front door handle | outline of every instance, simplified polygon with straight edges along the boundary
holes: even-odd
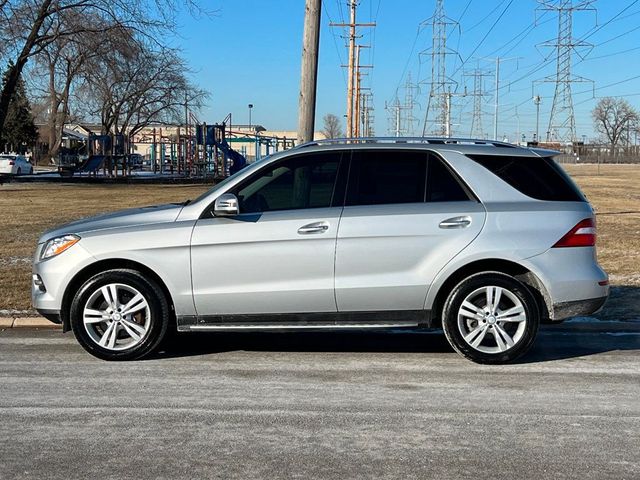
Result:
[[[455,217],[444,220],[440,222],[439,227],[443,229],[447,229],[464,228],[468,227],[472,221],[469,216],[461,216],[459,217]]]
[[[316,222],[305,225],[299,228],[298,231],[299,234],[311,234],[322,233],[328,230],[329,226],[329,223],[325,221],[319,221],[321,222]]]

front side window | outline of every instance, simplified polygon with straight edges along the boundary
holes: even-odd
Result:
[[[425,199],[427,155],[422,152],[400,151],[389,150],[367,151],[354,151],[349,176],[349,182],[346,202],[346,206],[414,203],[422,203]]]
[[[257,213],[284,210],[330,207],[333,195],[341,157],[341,153],[316,153],[296,156],[277,163],[262,170],[235,189],[234,193],[238,198],[241,213]]]

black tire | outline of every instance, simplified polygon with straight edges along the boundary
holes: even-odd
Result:
[[[86,351],[99,358],[106,360],[131,360],[140,359],[152,353],[162,341],[166,333],[170,317],[170,310],[168,302],[163,291],[155,282],[144,276],[138,271],[126,269],[115,269],[100,273],[86,281],[76,294],[72,302],[70,310],[70,319],[71,327],[77,340]],[[140,341],[132,347],[116,351],[103,347],[94,340],[85,327],[83,319],[83,310],[93,294],[103,286],[116,283],[131,287],[139,292],[147,302],[149,310],[149,325],[147,330]]]
[[[29,171],[29,175],[33,175],[33,167],[31,167]]]
[[[499,272],[483,272],[471,276],[465,279],[453,288],[446,301],[442,313],[442,324],[444,332],[451,346],[462,356],[474,362],[484,364],[502,364],[512,362],[526,353],[534,343],[540,323],[540,314],[534,297],[527,286],[510,276]],[[466,328],[468,322],[472,322],[469,330],[486,325],[486,331],[478,347],[486,349],[499,349],[497,334],[501,342],[505,339],[498,331],[496,323],[500,324],[503,329],[507,327],[511,330],[521,328],[516,323],[496,321],[495,315],[488,314],[480,320],[471,319],[462,315],[459,323],[459,311],[464,301],[471,295],[483,288],[492,286],[500,287],[515,296],[520,302],[523,308],[525,317],[524,325],[518,334],[519,338],[506,351],[490,352],[480,351],[465,340],[461,329]],[[504,294],[500,302],[510,302],[510,298]],[[478,299],[483,293],[477,293]],[[495,347],[490,344],[496,343]],[[489,331],[492,335],[488,336]]]
[[[17,169],[16,175],[21,175],[22,171],[20,167]]]

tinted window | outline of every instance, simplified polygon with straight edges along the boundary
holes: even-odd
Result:
[[[312,154],[297,156],[270,166],[251,177],[249,181],[236,189],[235,194],[239,198],[240,213],[255,213],[282,210],[327,207],[331,206],[332,198],[340,161],[340,153]]]
[[[390,204],[424,202],[425,192],[427,155],[423,153],[386,150],[379,151],[354,151],[349,176],[349,182],[346,205],[367,205]]]
[[[551,157],[520,157],[477,155],[468,155],[475,161],[481,164],[517,190],[526,195],[539,200],[560,201],[585,201],[584,197],[561,167]]]
[[[469,196],[454,175],[444,163],[442,160],[432,155],[430,158],[427,176],[427,202],[434,202],[469,201]]]

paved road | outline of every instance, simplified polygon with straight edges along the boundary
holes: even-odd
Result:
[[[13,329],[0,332],[0,479],[243,478],[262,478],[525,479],[640,479],[640,333],[620,330],[604,332],[600,326],[590,330],[570,325],[542,332],[534,350],[521,364],[497,367],[477,366],[453,354],[441,335],[429,333],[235,334],[179,337],[177,345],[152,360],[128,363],[111,363],[94,360],[76,345],[72,336],[58,331]]]

